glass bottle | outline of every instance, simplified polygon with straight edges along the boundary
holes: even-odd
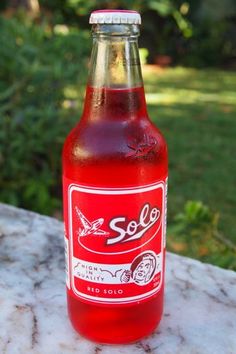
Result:
[[[68,313],[74,328],[85,337],[100,343],[127,343],[135,341],[151,333],[161,320],[163,306],[165,250],[167,177],[167,146],[161,133],[148,117],[138,50],[138,42],[140,15],[135,11],[101,10],[91,13],[93,44],[90,69],[82,117],[66,139],[63,151],[63,186],[67,280]]]

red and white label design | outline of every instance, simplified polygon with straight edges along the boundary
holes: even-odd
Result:
[[[143,301],[153,296],[160,290],[163,280],[163,271],[165,240],[166,183],[162,181],[157,183],[136,188],[118,189],[100,189],[78,185],[69,180],[64,178],[64,203],[66,234],[65,242],[66,246],[67,284],[68,289],[75,296],[88,303],[111,304],[124,304]]]

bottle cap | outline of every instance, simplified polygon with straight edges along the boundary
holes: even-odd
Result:
[[[140,25],[141,23],[141,17],[139,13],[135,11],[127,10],[96,10],[98,11],[93,11],[90,16],[89,23],[92,24],[136,24]]]

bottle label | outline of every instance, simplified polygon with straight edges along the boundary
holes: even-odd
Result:
[[[157,183],[136,188],[108,188],[100,189],[76,184],[64,177],[64,215],[66,230],[66,246],[68,276],[67,277],[67,286],[72,295],[87,303],[108,304],[120,304],[135,303],[149,299],[157,294],[161,288],[163,281],[165,238],[166,216],[166,183],[162,180]]]

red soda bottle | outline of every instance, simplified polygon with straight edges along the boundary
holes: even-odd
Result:
[[[63,152],[63,181],[67,286],[68,311],[70,319],[77,332],[94,341],[104,343],[127,343],[135,341],[151,333],[160,321],[163,309],[163,299],[165,251],[167,175],[167,146],[161,133],[150,120],[147,112],[139,58],[137,39],[139,34],[140,15],[136,11],[102,10],[91,13],[90,22],[93,26],[93,45],[90,72],[82,117],[65,141]]]

